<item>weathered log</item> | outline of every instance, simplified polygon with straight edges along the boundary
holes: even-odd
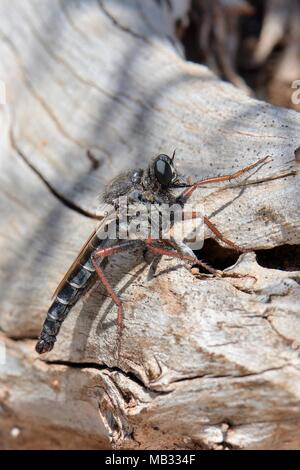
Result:
[[[1,0],[1,76],[7,87],[7,104],[1,108],[1,232],[1,310],[0,323],[2,344],[6,346],[6,359],[0,367],[0,448],[105,448],[111,445],[121,448],[300,448],[300,378],[299,243],[300,239],[299,166],[292,155],[299,142],[300,118],[297,113],[248,98],[244,93],[216,78],[208,69],[185,61],[173,30],[172,11],[166,2],[148,1],[14,1]],[[62,327],[55,350],[39,359],[33,348],[54,289],[95,223],[96,197],[106,182],[124,168],[146,165],[150,157],[158,153],[171,153],[176,147],[179,170],[195,179],[232,172],[269,154],[273,161],[239,181],[200,189],[193,195],[225,236],[253,251],[242,255],[229,270],[245,273],[255,277],[220,279],[193,275],[181,262],[163,258],[152,281],[147,279],[149,264],[140,251],[114,257],[105,268],[109,279],[124,301],[125,325],[119,358],[117,352],[116,309],[99,283],[76,305]],[[209,240],[206,251],[209,262],[223,262],[228,253],[222,243],[214,244]],[[214,238],[207,229],[206,239]],[[89,150],[97,161],[91,160]]]

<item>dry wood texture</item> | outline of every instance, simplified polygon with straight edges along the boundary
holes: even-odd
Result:
[[[236,88],[217,79],[207,68],[186,62],[174,34],[174,15],[167,2],[128,0],[42,0],[0,0],[0,42],[1,52],[0,77],[7,87],[7,104],[1,107],[1,162],[0,183],[1,343],[6,345],[6,361],[0,367],[0,448],[102,448],[111,446],[134,448],[300,448],[300,325],[299,246],[300,240],[299,165],[293,158],[294,149],[299,145],[300,117],[296,112],[277,108],[250,98]],[[177,147],[179,170],[195,179],[234,171],[268,154],[274,160],[245,179],[200,190],[194,195],[225,236],[254,251],[240,257],[233,269],[257,276],[240,279],[198,278],[179,262],[163,258],[154,279],[147,281],[148,265],[140,252],[114,257],[107,266],[107,275],[125,303],[125,325],[119,361],[116,352],[116,309],[99,284],[74,308],[63,326],[54,351],[39,359],[33,347],[54,289],[95,223],[88,215],[97,209],[97,195],[111,176],[128,167],[145,165],[151,156],[160,152],[171,153]],[[208,262],[226,252],[216,244],[211,244]],[[92,152],[97,161],[91,161],[88,151]]]

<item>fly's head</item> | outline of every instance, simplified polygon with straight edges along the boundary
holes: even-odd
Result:
[[[154,203],[173,203],[177,201],[171,190],[177,188],[182,188],[191,186],[178,177],[177,169],[174,164],[175,150],[172,157],[165,154],[160,154],[151,160],[149,166],[144,170],[140,169],[132,170],[122,173],[112,180],[106,187],[103,196],[104,201],[110,204],[118,205],[118,199],[122,196],[127,195],[131,203],[133,202]]]
[[[145,171],[143,179],[143,185],[145,190],[160,194],[170,194],[170,190],[176,188],[180,188],[190,186],[184,182],[178,177],[178,173],[174,164],[175,150],[172,157],[165,154],[160,154],[152,159],[148,167]]]

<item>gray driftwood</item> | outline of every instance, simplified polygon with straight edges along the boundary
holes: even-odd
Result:
[[[293,150],[299,145],[300,116],[295,112],[277,108],[250,98],[232,86],[219,80],[206,68],[184,61],[182,50],[174,35],[174,15],[165,2],[150,0],[113,1],[1,0],[0,46],[1,50],[0,78],[6,83],[7,104],[1,107],[0,237],[1,249],[1,351],[6,344],[6,359],[0,367],[0,448],[105,448],[111,445],[122,448],[300,448],[300,316],[299,257],[281,259],[278,253],[296,253],[300,243],[299,166],[293,159]],[[274,160],[244,180],[205,188],[194,195],[225,236],[254,251],[241,256],[232,270],[257,276],[238,279],[198,278],[180,262],[163,258],[154,279],[147,281],[148,265],[140,252],[110,260],[106,273],[125,303],[125,326],[119,362],[116,353],[116,309],[99,284],[74,308],[63,326],[54,351],[40,359],[34,351],[34,344],[55,287],[95,223],[88,215],[95,213],[98,194],[110,177],[130,166],[144,166],[155,153],[177,150],[177,162],[182,172],[196,178],[231,172],[269,154]],[[255,257],[267,249],[274,250],[264,254],[269,263],[262,267]],[[96,163],[88,159],[87,150],[94,154]]]

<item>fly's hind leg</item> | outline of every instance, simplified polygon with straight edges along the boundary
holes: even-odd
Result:
[[[97,258],[103,258],[108,257],[127,250],[136,245],[143,243],[141,240],[128,240],[110,247],[103,248],[95,251],[92,257],[92,263],[98,276],[100,279],[108,294],[116,305],[118,307],[117,322],[119,333],[119,339],[120,339],[123,327],[123,305],[121,300],[112,287],[106,277],[102,269],[97,262]]]

